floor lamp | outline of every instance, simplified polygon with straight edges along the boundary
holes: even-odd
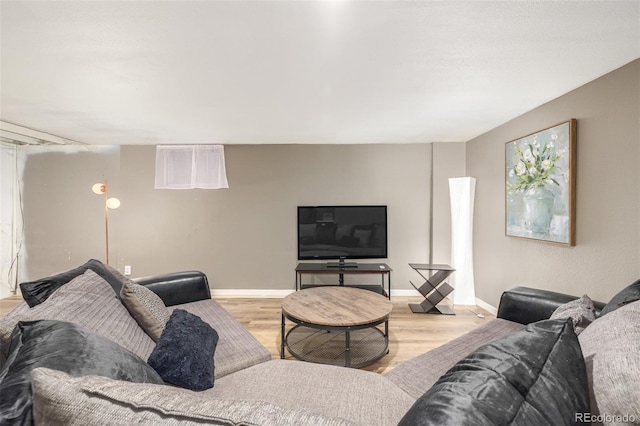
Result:
[[[449,178],[452,234],[451,247],[451,264],[456,271],[451,280],[451,284],[454,288],[453,299],[454,304],[469,305],[475,305],[475,286],[473,264],[473,223],[475,188],[476,179],[472,177]]]
[[[119,199],[115,198],[108,198],[108,184],[106,179],[104,183],[97,183],[92,186],[92,190],[95,194],[100,195],[104,195],[105,209],[105,226],[106,248],[106,264],[109,264],[109,234],[108,213],[109,209],[117,209],[120,205]]]

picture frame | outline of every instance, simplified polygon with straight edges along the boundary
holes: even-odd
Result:
[[[577,119],[571,119],[505,143],[505,236],[529,239],[568,246],[575,246],[576,182],[576,147]]]

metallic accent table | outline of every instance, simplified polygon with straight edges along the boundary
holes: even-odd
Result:
[[[419,264],[411,263],[408,265],[412,268],[425,280],[423,284],[419,286],[410,281],[410,283],[425,299],[421,304],[411,303],[409,305],[413,313],[421,313],[436,314],[455,315],[455,312],[449,307],[445,305],[436,306],[454,290],[448,283],[443,281],[456,270],[449,265],[443,264]],[[427,277],[422,271],[435,272],[431,277]]]
[[[388,322],[392,309],[392,303],[382,295],[366,290],[350,287],[328,286],[310,288],[293,293],[286,297],[282,303],[281,342],[280,358],[285,359],[285,345],[293,357],[304,361],[358,368],[372,364],[389,352]],[[285,321],[289,320],[295,324],[287,333]],[[378,328],[379,324],[384,324],[384,332]]]
[[[318,285],[308,284],[303,284],[302,279],[302,275],[338,275],[338,286],[365,288],[387,296],[390,300],[391,294],[391,274],[392,270],[386,263],[349,263],[343,264],[330,262],[328,263],[299,263],[295,269],[296,275],[296,290],[316,287]],[[345,275],[371,275],[369,274],[380,275],[380,284],[363,285],[353,284],[345,284]],[[385,275],[387,279],[387,285],[385,290]]]

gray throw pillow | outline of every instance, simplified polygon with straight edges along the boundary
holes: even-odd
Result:
[[[633,416],[636,422],[640,422],[640,391],[638,387],[640,383],[640,300],[623,306],[597,319],[578,337],[586,363],[590,389],[591,409],[593,414],[610,416],[615,423],[634,423],[623,418]],[[615,416],[619,416],[619,420],[615,420]]]
[[[120,299],[131,315],[145,332],[156,342],[159,340],[161,335],[170,316],[169,312],[161,298],[148,288],[130,281],[131,280],[124,280],[120,294]]]
[[[581,298],[571,301],[560,306],[552,313],[550,319],[556,319],[571,318],[573,322],[576,334],[578,335],[590,324],[595,320],[595,308],[592,300],[585,293]]]
[[[31,308],[42,303],[48,299],[55,291],[77,277],[84,274],[87,269],[91,269],[111,285],[117,295],[119,294],[122,283],[118,274],[114,274],[114,269],[95,259],[91,259],[84,264],[71,270],[30,282],[25,282],[20,284],[21,294]]]
[[[30,309],[25,304],[0,319],[0,350],[7,356],[12,333],[19,321],[55,320],[75,323],[120,345],[144,359],[148,358],[155,345],[153,341],[131,316],[114,292],[112,287],[102,278],[91,269],[87,269],[83,274],[77,277],[57,290],[44,302]]]
[[[32,410],[31,372],[38,367],[45,367],[66,372],[73,376],[97,375],[125,381],[147,383],[164,384],[159,375],[140,358],[117,344],[101,336],[92,333],[73,323],[50,320],[18,322],[12,336],[11,345],[8,358],[0,374],[0,424],[31,424]]]

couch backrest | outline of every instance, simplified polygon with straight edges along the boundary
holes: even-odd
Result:
[[[554,311],[561,305],[580,298],[576,296],[538,289],[520,286],[518,286],[504,292],[501,297],[498,309],[497,317],[520,323],[524,325],[549,318]],[[594,301],[594,305],[597,315],[605,304],[601,302]]]
[[[133,279],[137,283],[145,286],[154,292],[162,299],[166,306],[172,306],[211,298],[210,290],[206,274],[199,271],[183,271]]]

